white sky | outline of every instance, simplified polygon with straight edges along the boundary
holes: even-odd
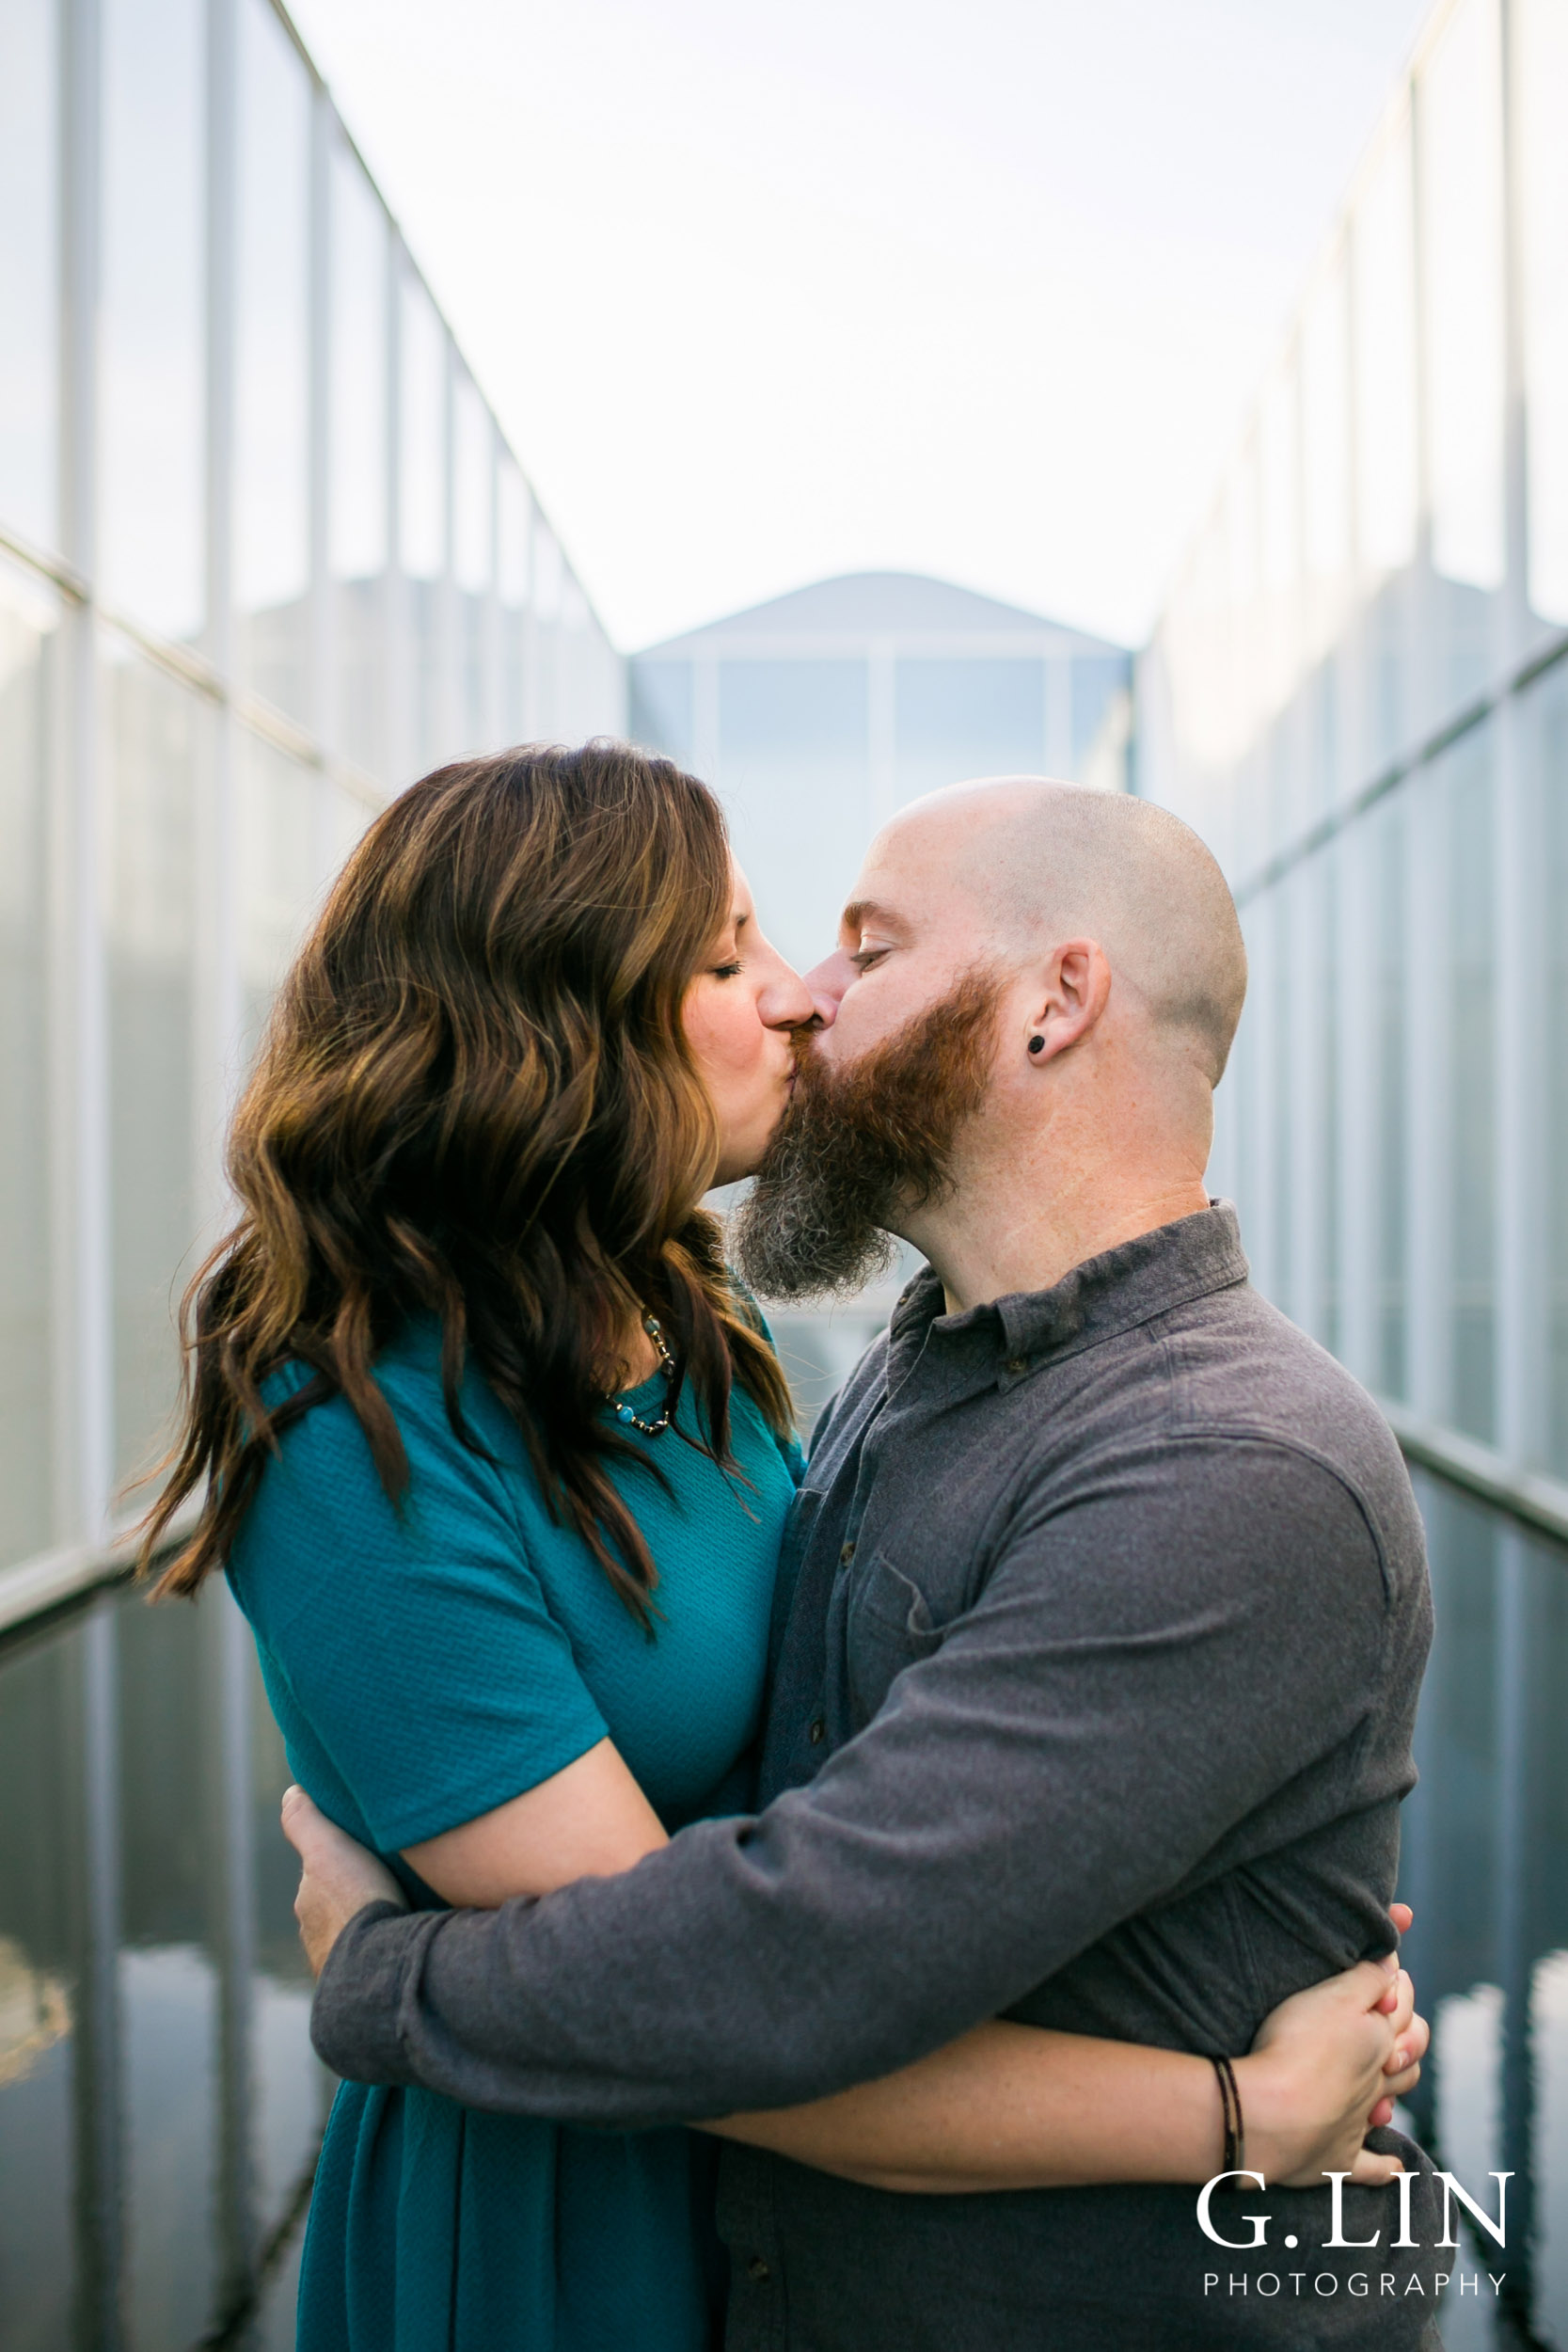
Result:
[[[1142,637],[1361,149],[1427,9],[1424,0],[296,0],[295,20],[613,637],[628,649],[817,577],[863,567],[928,570],[1131,643]]]

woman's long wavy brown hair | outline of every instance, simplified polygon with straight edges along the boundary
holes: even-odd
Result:
[[[462,1413],[461,1386],[470,1359],[516,1424],[552,1514],[580,1534],[628,1608],[646,1627],[657,1571],[638,1523],[609,1472],[616,1457],[657,1461],[619,1433],[601,1406],[626,1369],[617,1353],[644,1308],[659,1315],[714,1458],[732,1471],[729,1403],[736,1378],[780,1433],[791,1421],[787,1390],[775,1359],[730,1286],[718,1223],[698,1205],[716,1168],[716,1121],[682,1026],[683,998],[727,922],[732,883],[724,818],[708,789],[668,761],[602,739],[575,750],[537,746],[442,768],[404,793],[372,824],[349,860],[282,989],[229,1139],[228,1171],[241,1215],[192,1281],[181,1308],[185,1387],[168,1481],[144,1526],[144,1570],[188,1497],[203,1496],[196,1530],[161,1574],[155,1595],[192,1595],[226,1559],[281,1433],[319,1403],[341,1394],[356,1415],[388,1498],[401,1500],[410,1469],[396,1420],[373,1375],[376,1357],[413,1315],[439,1318],[445,1409],[459,1439],[483,1452]],[[293,1360],[313,1375],[286,1400],[263,1395],[269,1376]]]

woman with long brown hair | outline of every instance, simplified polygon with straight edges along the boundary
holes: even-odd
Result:
[[[799,1464],[787,1390],[759,1316],[730,1279],[705,1192],[753,1168],[786,1102],[810,993],[762,937],[712,795],[668,762],[606,742],[573,751],[535,748],[442,769],[395,801],[355,850],[285,985],[233,1127],[229,1166],[241,1214],[188,1295],[190,1379],[180,1450],[147,1534],[150,1559],[193,1497],[200,1514],[157,1589],[189,1595],[220,1567],[249,1619],[295,1778],[328,1816],[388,1860],[415,1903],[493,1904],[632,1865],[683,1821],[746,1806],[779,1545]],[[611,2135],[466,2110],[432,2093],[342,2086],[324,2146],[301,2276],[300,2352],[701,2352],[720,2324],[707,2137],[677,2131]],[[923,2185],[911,2148],[946,2182],[984,2177],[1003,2122],[1037,2153],[1038,2182],[1207,2177],[1219,2162],[1215,2082],[1206,2060],[996,2024],[863,2093],[719,2127],[850,2175]],[[1253,2157],[1281,2181],[1327,2162],[1383,2177],[1359,2144],[1373,2102],[1414,2078],[1384,2068],[1410,2013],[1374,2014],[1386,1979],[1366,1965],[1284,2006],[1241,2064]]]

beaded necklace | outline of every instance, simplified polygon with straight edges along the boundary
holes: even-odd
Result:
[[[657,1420],[651,1422],[641,1419],[625,1400],[607,1397],[617,1419],[650,1438],[657,1437],[670,1427],[673,1416],[668,1397],[663,1410]],[[678,1367],[663,1337],[660,1325],[651,1313],[644,1311],[641,1319],[644,1331],[653,1343],[659,1359],[658,1369],[667,1383],[673,1383]]]

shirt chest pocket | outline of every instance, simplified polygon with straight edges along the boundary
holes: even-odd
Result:
[[[926,1595],[884,1552],[877,1554],[850,1597],[847,1615],[846,1643],[849,1690],[855,1730],[860,1729],[879,1711],[895,1677],[905,1668],[934,1653],[944,1637],[945,1628],[934,1625]]]

